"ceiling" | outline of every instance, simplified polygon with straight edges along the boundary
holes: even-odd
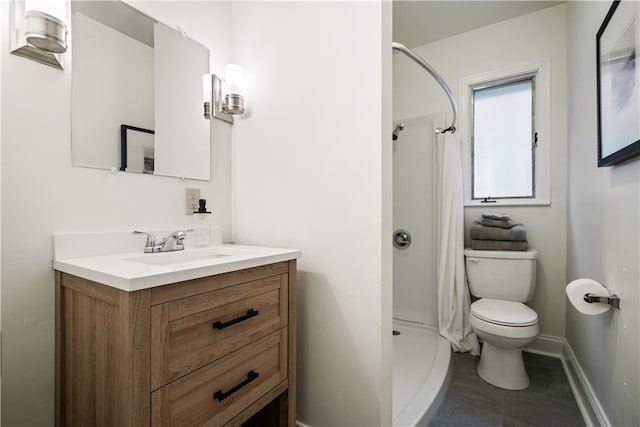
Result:
[[[411,48],[427,44],[448,37],[556,5],[563,3],[562,1],[456,1],[439,1],[423,0],[401,1],[393,0],[393,41],[399,42]]]

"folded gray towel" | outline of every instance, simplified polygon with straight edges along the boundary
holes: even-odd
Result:
[[[518,251],[524,251],[528,250],[528,241],[508,241],[486,240],[472,240],[471,243],[472,249],[477,250],[495,250]]]
[[[480,240],[512,241],[526,241],[526,228],[521,224],[515,225],[511,228],[489,227],[482,225],[479,221],[474,221],[470,230],[470,235],[471,239]]]
[[[480,221],[482,225],[490,227],[496,227],[508,229],[513,227],[516,225],[520,225],[516,223],[515,223],[511,220],[497,220],[489,218],[484,218],[484,216]]]
[[[497,220],[510,220],[510,218],[508,214],[497,213],[491,212],[483,212],[482,215],[483,218],[487,218]]]

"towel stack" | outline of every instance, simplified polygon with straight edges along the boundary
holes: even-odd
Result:
[[[481,221],[473,221],[470,232],[472,249],[481,250],[501,250],[524,251],[528,250],[528,245],[525,227],[521,224],[514,223],[508,215],[498,213],[486,212],[482,214]]]

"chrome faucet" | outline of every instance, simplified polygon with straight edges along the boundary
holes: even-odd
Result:
[[[174,232],[162,239],[159,243],[161,247],[161,252],[175,251],[184,249],[184,239],[186,235],[185,231],[178,230]]]
[[[132,231],[136,234],[145,234],[147,237],[144,249],[144,253],[150,253],[165,252],[183,250],[184,248],[184,239],[186,235],[185,231],[184,231],[178,230],[165,237],[158,241],[152,233],[141,231]],[[192,230],[185,230],[190,231]]]

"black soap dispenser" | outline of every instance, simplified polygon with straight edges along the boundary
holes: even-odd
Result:
[[[212,212],[206,210],[206,199],[199,199],[199,209],[193,212],[194,216],[194,234],[195,240],[194,245],[197,247],[207,247],[211,245],[211,216]]]

